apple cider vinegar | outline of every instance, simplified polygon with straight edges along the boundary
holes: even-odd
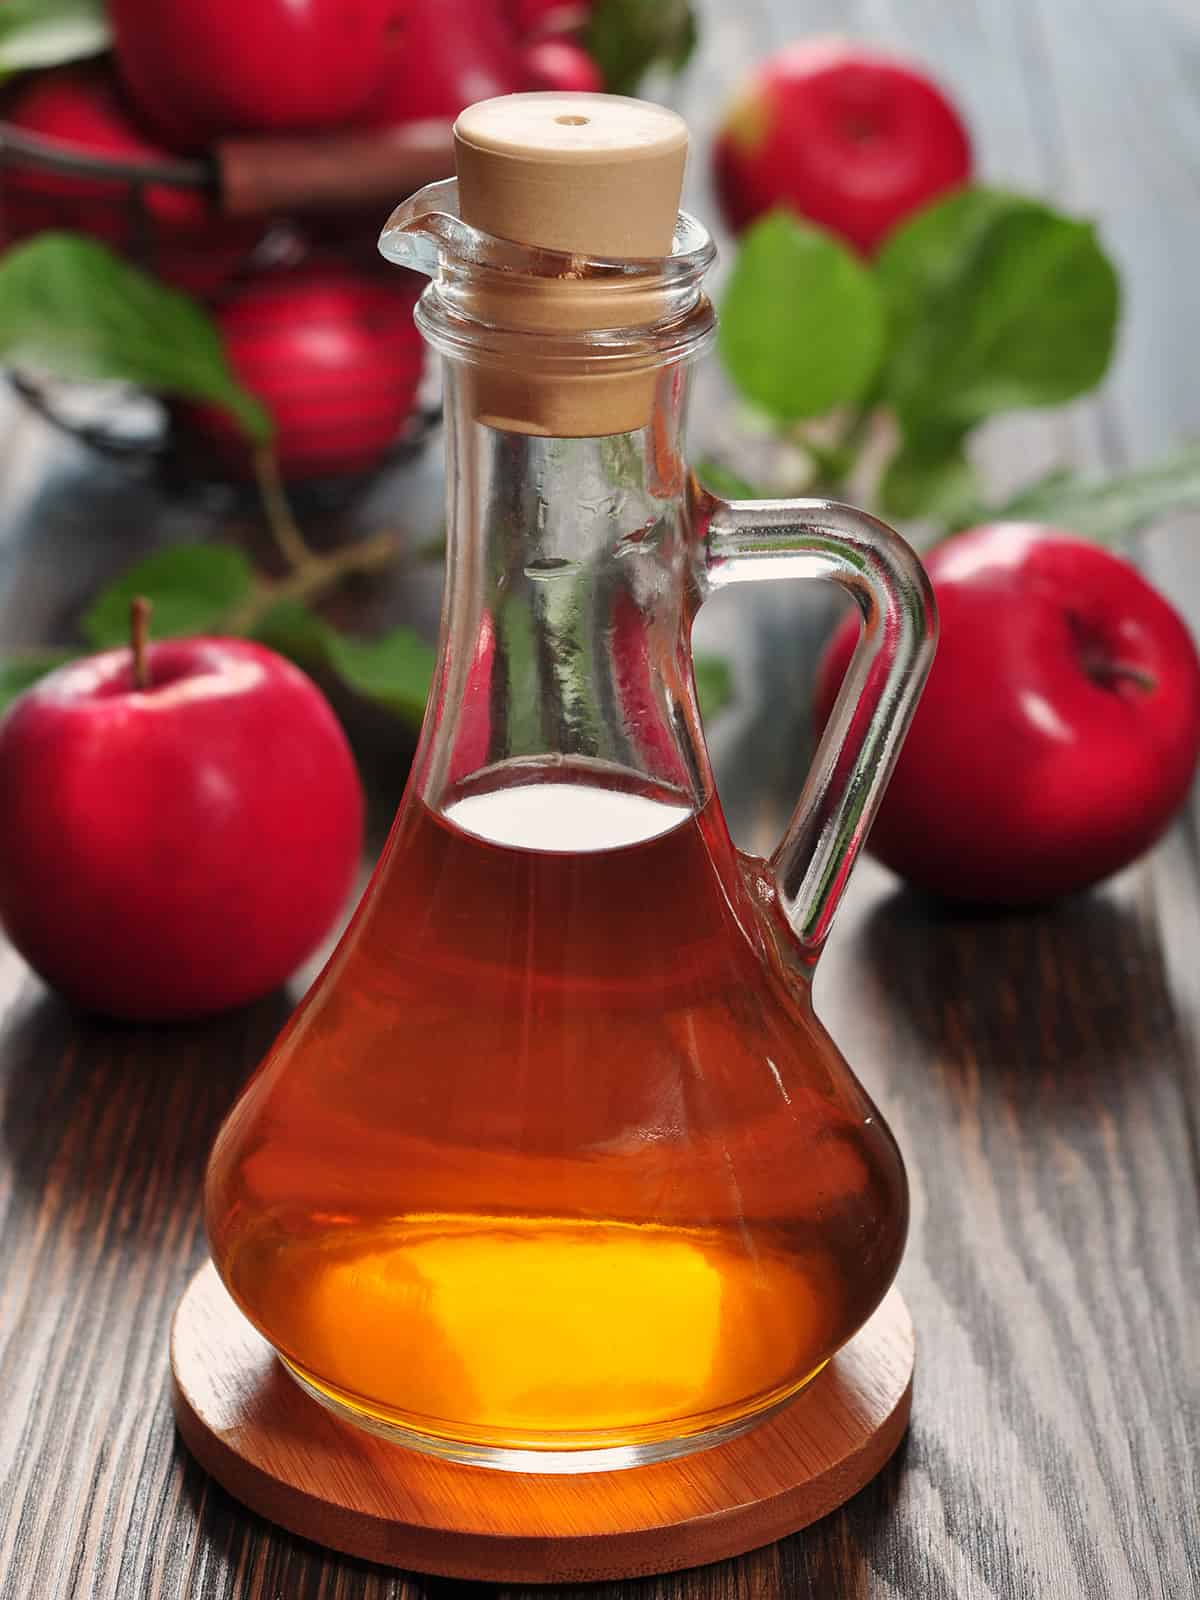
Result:
[[[748,903],[716,804],[694,816],[676,793],[556,781],[523,784],[463,798],[444,817],[414,806],[401,821],[348,941],[220,1136],[209,1181],[210,1230],[227,1283],[243,1309],[309,1386],[365,1418],[425,1434],[508,1448],[602,1448],[702,1432],[776,1402],[808,1379],[870,1311],[903,1241],[906,1202],[899,1163],[798,991],[778,972],[766,983]]]

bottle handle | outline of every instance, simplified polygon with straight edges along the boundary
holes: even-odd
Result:
[[[847,880],[881,800],[932,661],[937,631],[936,606],[928,578],[916,554],[896,532],[868,513],[820,499],[723,502],[704,495],[708,505],[702,595],[741,581],[796,577],[834,580],[855,599],[864,620],[856,650],[821,739],[799,801],[771,861],[781,905],[797,938],[814,960],[822,947]]]

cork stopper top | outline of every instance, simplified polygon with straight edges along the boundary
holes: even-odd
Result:
[[[616,95],[548,92],[510,95],[480,102],[462,111],[454,127],[461,218],[474,227],[520,244],[605,259],[662,257],[669,254],[679,205],[688,140],[687,126],[675,112],[651,103]]]

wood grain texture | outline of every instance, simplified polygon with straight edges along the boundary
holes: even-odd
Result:
[[[1188,1600],[1200,1593],[1200,1069],[1200,822],[1194,809],[1148,862],[1104,890],[1044,914],[976,919],[923,907],[867,862],[858,870],[817,977],[817,1007],[901,1138],[914,1186],[914,1232],[900,1280],[922,1347],[912,1430],[886,1470],[846,1507],[803,1533],[728,1563],[671,1576],[550,1591],[561,1600]],[[0,1593],[7,1600],[531,1600],[542,1591],[407,1576],[332,1554],[248,1515],[187,1460],[170,1420],[166,1351],[171,1311],[202,1257],[197,1186],[215,1123],[289,1008],[286,995],[201,1029],[130,1030],[75,1017],[0,952]],[[683,108],[698,132],[710,126],[735,77],[772,41],[830,28],[902,47],[933,66],[969,108],[982,172],[1093,213],[1119,253],[1130,317],[1114,380],[1100,396],[1060,413],[1013,418],[988,429],[981,458],[1000,487],[1059,461],[1089,466],[1144,458],[1200,425],[1194,355],[1200,333],[1196,176],[1200,166],[1200,24],[1189,0],[965,0],[954,7],[926,0],[705,0],[703,40]],[[161,541],[200,537],[243,507],[226,497],[182,502],[59,441],[35,419],[6,411],[0,431],[0,643],[5,649],[65,638],[94,583]],[[757,588],[706,607],[701,624],[735,655],[743,703],[716,740],[718,774],[732,819],[747,842],[770,839],[795,793],[803,756],[782,707],[803,695],[810,649],[785,590]],[[320,539],[400,514],[418,542],[435,529],[441,484],[430,461],[385,482],[352,516],[326,510]],[[364,597],[364,621],[434,620],[438,597],[434,578],[402,576]],[[1182,608],[1200,625],[1200,575],[1181,527],[1153,570],[1172,576]],[[395,802],[405,763],[384,745],[371,762],[379,811]],[[724,428],[711,367],[694,432],[704,446]],[[687,204],[712,217],[703,161],[693,162]]]
[[[1160,938],[1166,920],[1194,942],[1198,882],[1185,831],[1113,889],[1037,917],[969,919],[923,908],[868,863],[860,873],[819,977],[820,1007],[897,1128],[914,1182],[914,1235],[901,1279],[922,1339],[923,1364],[910,1437],[880,1478],[845,1508],[803,1534],[734,1562],[679,1576],[585,1591],[612,1600],[907,1596],[1184,1597],[1196,1592],[1196,1279],[1195,1058],[1185,1001],[1175,1002]],[[325,1553],[246,1514],[190,1464],[173,1437],[167,1394],[166,1339],[172,1307],[203,1251],[196,1201],[203,1158],[218,1115],[287,1008],[281,998],[206,1029],[130,1030],[74,1018],[8,959],[5,967],[4,1230],[0,1591],[8,1595],[274,1600],[313,1596],[446,1600],[461,1593],[449,1580],[406,1578]]]
[[[173,1402],[180,1433],[197,1460],[237,1499],[272,1521],[336,1550],[419,1571],[462,1578],[559,1584],[667,1572],[742,1554],[806,1527],[845,1502],[874,1478],[900,1443],[910,1413],[914,1352],[913,1326],[898,1291],[893,1289],[864,1328],[793,1402],[746,1433],[722,1445],[672,1462],[630,1470],[557,1476],[487,1472],[420,1455],[345,1424],[301,1392],[235,1305],[209,1262],[192,1280],[175,1315],[171,1338]]]

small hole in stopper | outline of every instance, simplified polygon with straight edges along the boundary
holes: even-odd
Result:
[[[580,126],[587,125],[590,120],[588,117],[579,115],[559,115],[554,120],[556,124],[566,126]]]

